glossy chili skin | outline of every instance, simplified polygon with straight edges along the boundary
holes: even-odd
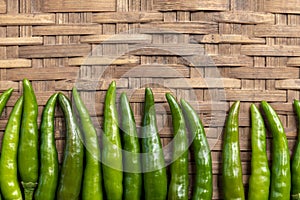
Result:
[[[123,174],[122,153],[121,140],[119,132],[118,114],[116,104],[116,84],[114,80],[110,85],[106,93],[104,108],[104,133],[102,139],[102,145],[103,147],[102,152],[102,156],[104,185],[106,193],[107,200],[121,200],[123,195],[123,184],[122,186],[123,178]]]
[[[128,99],[126,93],[122,93],[120,98],[121,118],[122,141],[123,151],[124,176],[123,183],[123,192],[124,190],[123,199],[126,200],[138,200],[141,198],[142,184],[141,162],[140,157],[140,150],[139,139],[137,133],[136,125],[133,113]]]
[[[97,133],[90,116],[89,113],[76,88],[74,87],[72,91],[73,101],[75,103],[75,107],[79,115],[80,126],[83,134],[85,151],[85,165],[83,178],[82,195],[82,200],[103,200],[102,177],[100,158],[100,146],[99,148]]]
[[[142,137],[141,141],[142,153],[142,167],[144,174],[143,173],[144,193],[144,200],[165,200],[167,197],[168,188],[167,190],[167,176],[166,172],[164,156],[161,142],[157,127],[156,114],[153,94],[151,88],[146,88],[145,91],[144,112],[142,122]]]
[[[66,144],[65,144],[63,160],[60,173],[57,192],[56,197],[59,200],[75,200],[80,198],[81,185],[82,181],[83,171],[83,165],[84,149],[82,141],[81,134],[80,130],[77,124],[76,117],[73,112],[69,99],[63,94],[59,92],[58,98],[59,104],[63,112],[66,126]]]
[[[21,124],[20,137],[18,151],[18,169],[25,195],[25,199],[31,200],[33,196],[33,193],[38,181],[39,160],[38,149],[39,148],[38,143],[38,137],[39,137],[37,120],[38,114],[38,107],[36,97],[33,89],[28,79],[23,79],[23,96],[24,100],[23,105],[23,110]]]
[[[183,99],[181,99],[181,105],[182,109],[185,119],[186,125],[188,129],[190,137],[193,138],[192,144],[195,162],[196,166],[195,177],[195,181],[193,187],[192,200],[197,200],[201,199],[206,200],[211,200],[213,192],[212,169],[212,163],[210,147],[206,137],[204,127],[197,113],[189,103]]]
[[[8,100],[9,100],[14,89],[13,88],[9,88],[9,89],[3,92],[0,96],[0,115],[1,115],[6,105]]]
[[[266,101],[261,101],[261,105],[264,112],[271,132],[273,137],[272,142],[272,156],[271,179],[271,185],[269,199],[271,200],[275,199],[286,200],[290,199],[291,180],[290,163],[290,156],[288,144],[285,132],[282,124],[280,119],[275,111]]]
[[[240,157],[239,134],[239,112],[240,102],[236,101],[230,108],[227,118],[225,126],[224,138],[223,143],[223,149],[222,154],[223,166],[222,170],[223,184],[224,199],[226,200],[237,199],[244,200],[245,198],[244,194],[244,190],[242,178],[242,170]]]
[[[252,151],[251,156],[252,154],[251,161],[251,174],[249,180],[249,184],[248,199],[251,200],[261,199],[262,200],[268,200],[269,196],[270,178],[270,172],[266,150],[266,131],[263,119],[257,107],[252,103],[250,108],[251,114],[251,143]]]
[[[9,99],[13,91],[12,87],[11,89],[10,87],[9,89],[3,92],[0,96],[0,115],[1,115],[7,103],[7,102]],[[0,200],[1,198],[1,193],[0,195]]]
[[[291,188],[291,195],[292,199],[296,200],[300,199],[300,125],[300,104],[299,100],[294,100],[293,105],[294,105],[294,109],[296,113],[298,120],[298,136],[294,153],[291,165]]]
[[[35,192],[34,196],[36,200],[55,200],[58,178],[58,173],[59,169],[58,156],[55,140],[55,135],[54,131],[55,127],[54,123],[55,111],[56,102],[57,102],[58,93],[55,93],[49,98],[43,111],[41,124],[40,129],[41,136],[40,141],[40,165],[39,180],[37,188]]]
[[[15,199],[22,200],[22,195],[18,180],[17,169],[17,157],[19,138],[19,134],[21,121],[23,101],[23,96],[21,96],[16,103],[12,111],[8,120],[3,138],[2,143],[1,153],[0,166],[0,184],[2,196],[6,199]]]
[[[166,93],[166,98],[168,102],[170,109],[172,117],[173,132],[174,132],[172,157],[173,161],[170,167],[171,178],[169,186],[168,195],[169,200],[177,199],[188,200],[189,179],[188,174],[188,142],[184,117],[180,107],[177,102],[175,98],[170,93]]]

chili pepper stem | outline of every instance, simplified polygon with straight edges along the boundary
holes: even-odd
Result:
[[[26,200],[32,200],[33,198],[34,191],[37,184],[38,183],[31,183],[33,182],[26,183],[22,182],[22,185],[24,189],[25,199]]]
[[[25,196],[25,200],[31,200],[33,197],[33,191],[35,190],[31,189],[25,189],[24,192]]]

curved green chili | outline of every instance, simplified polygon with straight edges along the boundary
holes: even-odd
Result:
[[[126,93],[122,93],[120,99],[121,115],[122,139],[122,143],[124,151],[123,157],[124,165],[124,175],[123,186],[124,190],[123,199],[126,200],[138,200],[141,198],[142,182],[141,166],[140,159],[140,148],[139,141],[137,133],[135,120],[127,97]]]
[[[251,175],[249,180],[249,184],[248,199],[251,200],[256,200],[258,199],[263,200],[267,200],[269,197],[270,175],[270,172],[268,164],[268,160],[266,150],[266,132],[264,122],[262,117],[257,107],[252,103],[251,108],[251,144],[252,148],[251,167]]]
[[[1,115],[7,103],[7,102],[10,98],[13,91],[12,87],[11,89],[10,87],[9,89],[3,92],[0,96],[0,115]],[[0,200],[2,199],[1,197],[1,193],[0,196]]]
[[[182,109],[188,129],[193,140],[192,145],[193,146],[194,158],[196,165],[196,169],[195,182],[194,182],[192,198],[194,200],[200,200],[198,199],[208,200],[212,199],[213,190],[212,171],[212,163],[210,147],[206,137],[205,131],[201,121],[195,110],[194,110],[190,104],[183,99],[181,99],[181,103]]]
[[[28,79],[23,79],[23,99],[24,97],[23,109],[21,125],[19,146],[18,151],[18,168],[21,179],[22,187],[23,185],[25,195],[25,199],[32,200],[34,190],[37,184],[38,178],[39,163],[38,156],[38,127],[37,123],[38,111],[38,107],[35,94],[33,89]]]
[[[117,109],[116,104],[116,84],[114,80],[110,85],[107,91],[105,99],[104,112],[104,133],[102,141],[103,147],[102,153],[103,171],[104,184],[107,198],[109,200],[121,200],[123,193],[123,187],[122,183],[123,179],[123,175],[122,152],[121,141],[119,132],[118,117]]]
[[[153,94],[151,88],[146,88],[145,93],[144,112],[142,124],[142,139],[141,143],[142,149],[142,168],[144,173],[143,176],[145,196],[144,197],[145,200],[165,200],[167,197],[167,177],[163,152],[161,143],[160,138],[157,127],[156,114]]]
[[[60,175],[57,192],[57,200],[71,200],[79,199],[80,195],[82,178],[83,172],[83,162],[84,150],[81,137],[81,133],[76,121],[76,117],[73,113],[69,99],[63,94],[59,92],[58,98],[59,104],[62,109],[65,117],[66,131],[66,143],[64,151],[63,163],[62,163]]]
[[[41,125],[40,129],[41,133],[40,146],[40,173],[38,185],[37,189],[34,196],[36,200],[51,200],[55,199],[58,179],[58,155],[56,147],[54,131],[54,123],[55,109],[58,93],[55,93],[49,98],[43,111]]]
[[[298,100],[294,100],[293,104],[298,120],[298,135],[295,152],[294,153],[291,165],[291,175],[292,173],[291,180],[292,185],[291,190],[291,196],[293,200],[299,200],[300,198],[300,101]]]
[[[0,95],[0,115],[1,115],[7,103],[7,102],[10,98],[14,89],[13,88],[9,88]],[[1,197],[1,193],[0,196],[0,200],[2,199]]]
[[[242,179],[242,170],[240,157],[239,134],[239,112],[240,102],[238,101],[231,106],[227,119],[225,126],[224,138],[222,155],[223,165],[222,173],[223,179],[223,185],[224,199],[227,200],[237,199],[244,200],[245,198],[244,193],[244,189]]]
[[[0,163],[0,181],[1,193],[5,199],[9,199],[22,200],[22,195],[18,180],[17,169],[17,157],[19,138],[19,134],[21,121],[23,101],[23,96],[21,96],[16,103],[12,111],[8,120],[2,142],[1,154]]]
[[[269,125],[269,127],[273,137],[272,148],[272,160],[271,177],[271,181],[270,198],[271,200],[276,199],[284,200],[286,199],[290,199],[291,180],[290,163],[290,156],[288,144],[283,126],[278,116],[275,111],[266,101],[262,101],[261,104],[263,110],[266,116],[266,119]]]
[[[85,166],[83,178],[82,195],[82,200],[102,200],[103,198],[102,182],[102,178],[100,158],[100,146],[99,148],[97,133],[89,114],[87,109],[79,95],[75,86],[72,91],[73,98],[79,115],[81,128],[82,128],[85,145]]]
[[[13,88],[9,88],[9,89],[3,92],[0,96],[0,115],[1,115],[6,105],[8,100],[9,100],[14,89]]]
[[[166,98],[168,102],[171,111],[173,128],[174,136],[173,143],[173,153],[172,157],[173,161],[170,167],[171,178],[169,186],[168,197],[169,200],[177,199],[188,200],[188,189],[189,184],[188,169],[188,142],[186,130],[185,121],[181,109],[176,100],[170,93],[166,93]]]

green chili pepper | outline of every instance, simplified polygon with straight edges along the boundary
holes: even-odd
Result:
[[[33,89],[30,83],[27,79],[23,79],[23,96],[24,100],[23,105],[23,110],[21,123],[20,138],[18,152],[18,168],[21,179],[21,182],[24,189],[25,195],[25,199],[32,200],[34,190],[37,184],[38,178],[38,170],[39,166],[38,153],[38,127],[37,123],[38,111],[38,107],[35,94]]]
[[[143,124],[142,131],[142,139],[141,143],[142,149],[142,166],[144,174],[143,176],[144,180],[144,189],[145,193],[144,200],[165,200],[167,197],[167,177],[163,152],[161,143],[157,127],[156,114],[153,94],[151,88],[145,88],[145,95],[144,112],[142,124]]]
[[[195,200],[203,199],[204,200],[211,200],[213,192],[212,169],[212,163],[210,147],[206,137],[205,131],[201,121],[196,112],[189,103],[182,99],[181,100],[181,104],[186,123],[191,136],[193,139],[192,145],[194,154],[194,158],[196,165],[196,171],[195,180],[193,188],[193,192],[192,199]]]
[[[243,200],[245,199],[242,178],[242,170],[240,157],[239,134],[239,112],[240,102],[238,101],[231,106],[227,119],[225,126],[225,129],[222,155],[223,165],[222,173],[223,179],[223,185],[224,199],[227,200],[238,199]]]
[[[75,86],[72,91],[73,99],[75,103],[80,119],[80,123],[82,130],[85,143],[85,166],[83,178],[82,197],[83,200],[102,200],[103,198],[102,182],[102,178],[100,158],[100,146],[99,148],[97,133],[89,114],[87,109],[79,95]]]
[[[272,160],[271,177],[271,181],[270,198],[271,200],[276,199],[284,200],[286,199],[290,199],[291,180],[290,163],[290,157],[288,144],[283,126],[278,116],[274,110],[266,101],[262,101],[261,104],[264,112],[266,116],[266,119],[269,125],[269,127],[273,137],[272,146]]]
[[[251,170],[251,175],[249,181],[249,185],[248,200],[256,200],[258,199],[263,200],[269,198],[270,176],[270,172],[268,164],[268,160],[266,152],[266,132],[264,122],[262,117],[257,107],[253,103],[251,106],[251,143],[252,147]]]
[[[120,99],[122,130],[122,143],[124,151],[123,157],[124,165],[124,175],[123,186],[124,190],[123,199],[126,200],[139,200],[141,197],[142,183],[142,179],[140,159],[140,148],[139,141],[137,133],[135,119],[132,111],[127,97],[125,93],[122,93]]]
[[[51,200],[55,199],[58,179],[58,155],[55,142],[54,127],[55,106],[56,104],[58,93],[55,93],[49,98],[43,111],[42,120],[40,129],[41,133],[40,148],[40,173],[38,185],[37,189],[35,192],[35,200]]]
[[[300,198],[300,104],[299,100],[294,100],[294,107],[298,120],[298,138],[296,144],[296,148],[293,156],[291,170],[291,175],[292,173],[291,180],[292,185],[291,190],[291,195],[293,200],[299,200]]]
[[[82,142],[81,133],[79,128],[76,122],[76,118],[72,111],[70,101],[66,96],[59,92],[58,99],[59,103],[61,107],[65,117],[66,131],[66,143],[64,151],[63,164],[62,162],[60,177],[58,185],[57,194],[57,200],[74,200],[79,199],[80,195],[82,178],[83,172],[83,162],[84,150]]]
[[[17,169],[17,156],[19,139],[19,135],[21,120],[22,113],[23,97],[21,96],[16,103],[10,115],[5,131],[2,142],[1,154],[0,165],[0,180],[1,192],[5,199],[15,199],[22,200],[22,195],[18,180]]]
[[[119,131],[118,120],[118,116],[116,104],[116,84],[114,80],[110,85],[107,91],[105,99],[104,112],[104,133],[102,141],[103,143],[102,157],[103,165],[103,173],[104,183],[106,194],[108,200],[121,200],[123,193],[123,187],[122,183],[123,179],[123,173],[122,154],[121,141]]]
[[[1,115],[5,107],[8,100],[9,100],[14,89],[12,88],[11,88],[7,90],[2,93],[0,97],[0,115]]]
[[[173,142],[173,153],[172,157],[173,161],[170,168],[171,177],[168,194],[168,199],[171,200],[177,199],[188,200],[188,189],[189,184],[188,169],[188,142],[185,123],[183,115],[180,107],[173,96],[169,93],[167,93],[166,96],[171,112],[172,116],[172,120],[174,136]]]
[[[6,105],[6,104],[10,97],[13,91],[12,87],[11,89],[10,87],[9,89],[3,92],[0,96],[0,115],[1,115]],[[0,195],[0,200],[1,200],[1,193]]]

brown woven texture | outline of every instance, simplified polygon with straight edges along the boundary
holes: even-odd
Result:
[[[55,92],[60,91],[71,97],[71,89],[80,81],[81,94],[91,112],[95,111],[93,118],[100,135],[103,118],[103,104],[106,89],[112,80],[117,80],[118,94],[124,91],[128,93],[138,126],[140,126],[143,111],[144,87],[153,87],[157,109],[158,124],[163,145],[167,145],[172,139],[172,122],[167,102],[164,96],[165,92],[172,92],[178,99],[185,98],[194,105],[205,126],[208,138],[216,139],[211,141],[213,165],[214,199],[222,199],[221,164],[222,135],[225,115],[233,101],[241,100],[240,119],[240,142],[244,185],[247,192],[250,169],[251,148],[249,107],[252,102],[258,104],[262,99],[270,102],[280,116],[284,125],[292,154],[297,133],[296,121],[292,106],[293,99],[299,99],[300,33],[300,3],[296,0],[121,0],[0,0],[0,91],[11,87],[15,90],[0,120],[1,139],[10,112],[16,100],[22,93],[22,78],[31,80],[37,97],[40,116],[47,99]],[[62,112],[57,108],[56,121],[56,136],[60,159],[62,155],[65,135]],[[195,164],[190,154],[190,179],[192,184]],[[271,134],[268,133],[268,154],[270,158]],[[91,94],[96,94],[94,100]]]

